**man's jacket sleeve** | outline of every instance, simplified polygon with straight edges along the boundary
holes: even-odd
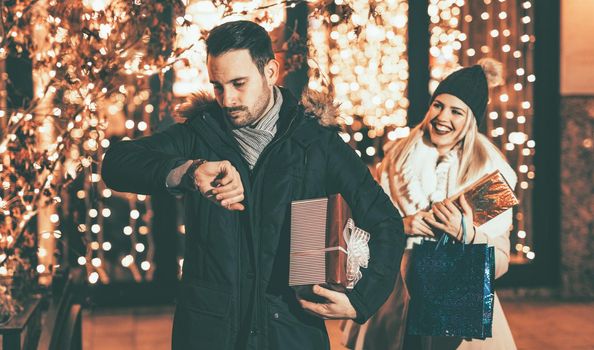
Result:
[[[370,251],[370,259],[367,269],[362,269],[363,278],[356,284],[354,289],[347,294],[351,303],[357,312],[356,322],[363,323],[377,311],[387,299],[393,289],[405,246],[405,239],[402,220],[389,198],[371,176],[369,170],[353,150],[337,135],[333,135],[329,145],[327,157],[327,185],[332,193],[341,193],[350,206],[356,226],[370,233],[369,247]]]
[[[150,194],[165,189],[166,179],[170,171],[190,159],[199,158],[192,154],[196,137],[186,124],[174,124],[164,131],[150,136],[130,141],[121,141],[113,144],[106,153],[102,163],[102,177],[106,185],[117,191]]]

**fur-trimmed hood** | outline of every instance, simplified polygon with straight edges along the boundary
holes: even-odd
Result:
[[[317,91],[306,89],[302,94],[300,103],[303,107],[306,115],[317,119],[321,126],[335,128],[340,127],[339,118],[339,106],[330,95],[322,93]],[[187,99],[178,109],[179,116],[187,119],[191,119],[196,116],[208,110],[217,110],[219,107],[215,100],[214,96],[210,93],[206,91],[200,91],[191,95]],[[284,99],[289,94],[288,90],[281,88]],[[290,98],[293,98],[291,94]]]
[[[327,127],[340,127],[339,119],[340,118],[339,104],[335,102],[333,98],[330,94],[326,94],[310,89],[305,89],[301,97],[301,102],[307,114],[318,119],[320,125]]]

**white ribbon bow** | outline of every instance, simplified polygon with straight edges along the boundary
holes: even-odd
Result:
[[[351,290],[362,277],[361,267],[367,268],[370,256],[368,244],[370,237],[369,233],[355,226],[355,224],[353,220],[349,218],[343,231],[343,236],[347,246],[347,269],[346,267],[347,288]]]

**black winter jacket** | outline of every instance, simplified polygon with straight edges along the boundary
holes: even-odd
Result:
[[[370,260],[362,278],[348,296],[358,315],[356,321],[362,323],[378,310],[392,291],[403,251],[405,240],[401,218],[387,196],[371,176],[367,168],[356,154],[338,135],[333,105],[319,95],[305,94],[301,104],[286,90],[282,89],[283,99],[276,136],[261,154],[252,171],[245,162],[216,102],[199,98],[186,112],[187,122],[174,125],[162,132],[136,140],[114,143],[105,155],[102,166],[102,176],[108,186],[118,191],[148,194],[163,190],[167,176],[172,169],[189,159],[229,160],[239,172],[245,189],[245,212],[233,212],[217,206],[201,196],[199,192],[187,192],[185,196],[186,246],[183,274],[173,328],[173,349],[188,349],[329,349],[329,343],[323,320],[304,312],[288,284],[290,202],[294,200],[324,197],[340,192],[350,206],[357,226],[370,233]]]

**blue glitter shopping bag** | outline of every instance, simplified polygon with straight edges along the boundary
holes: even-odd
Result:
[[[446,234],[438,242],[426,241],[413,247],[408,282],[410,301],[407,322],[407,333],[411,335],[436,336],[449,336],[465,338],[484,339],[492,336],[492,321],[494,297],[493,291],[494,269],[494,248],[483,244],[466,244],[454,242],[449,243]]]

